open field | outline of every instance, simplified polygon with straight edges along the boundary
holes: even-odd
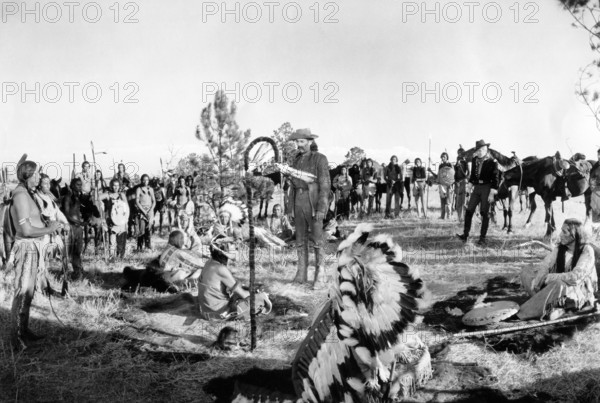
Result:
[[[318,307],[326,298],[327,290],[315,291],[292,284],[296,261],[294,249],[270,256],[267,251],[261,251],[256,279],[271,296],[274,304],[274,314],[261,320],[258,349],[251,353],[242,348],[232,352],[220,352],[210,347],[223,323],[210,324],[193,316],[193,300],[185,296],[169,296],[145,290],[134,294],[120,292],[120,272],[126,264],[140,267],[160,251],[166,240],[155,235],[152,252],[132,255],[124,261],[109,265],[91,255],[86,255],[84,262],[87,274],[84,280],[70,284],[71,296],[67,299],[49,299],[37,292],[32,311],[32,330],[47,337],[21,354],[12,353],[4,338],[0,347],[0,401],[121,401],[125,402],[182,401],[224,401],[229,383],[215,383],[214,379],[241,373],[255,366],[266,369],[284,369],[288,367]],[[489,248],[483,249],[458,241],[453,234],[462,230],[456,219],[440,221],[437,193],[433,191],[429,198],[433,207],[428,219],[418,219],[414,211],[402,213],[397,220],[383,220],[379,214],[370,218],[378,232],[391,233],[404,250],[404,262],[419,269],[433,298],[432,308],[424,312],[424,322],[415,330],[430,347],[434,361],[435,377],[413,396],[413,401],[505,401],[512,398],[527,401],[600,401],[600,323],[594,322],[556,329],[552,332],[530,331],[514,336],[499,336],[447,344],[447,334],[464,330],[459,319],[448,314],[446,308],[470,309],[476,298],[486,292],[489,300],[524,300],[517,283],[521,268],[537,263],[546,254],[541,248],[519,249],[514,246],[532,239],[541,239],[545,229],[542,209],[538,210],[531,227],[525,230],[526,211],[514,216],[516,233],[510,236],[500,231],[501,224],[490,226]],[[6,323],[12,297],[12,275],[3,272],[0,281],[0,319]],[[565,202],[565,213],[560,212],[560,203],[555,203],[557,225],[567,217],[583,217],[583,199],[579,198]],[[232,265],[235,276],[248,281],[247,266],[243,260]],[[329,243],[327,262],[331,268],[337,243]],[[342,231],[351,231],[356,222],[351,220],[342,226]],[[243,338],[247,335],[247,326],[236,324]],[[473,236],[478,235],[479,221],[474,219]],[[195,288],[191,287],[186,292],[196,296]]]

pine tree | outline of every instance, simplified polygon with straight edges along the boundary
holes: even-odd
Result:
[[[291,165],[292,162],[297,152],[297,147],[293,141],[289,141],[289,137],[293,134],[294,130],[289,122],[285,122],[277,129],[273,131],[273,138],[276,142],[276,143],[281,155],[282,162]]]
[[[196,137],[206,144],[216,173],[216,177],[221,196],[225,195],[235,186],[239,186],[243,170],[243,155],[250,138],[250,130],[242,131],[236,121],[236,115],[237,107],[235,102],[230,102],[223,91],[218,91],[215,95],[213,102],[208,104],[201,112],[201,125],[197,127]]]
[[[345,156],[345,158],[344,165],[349,166],[361,163],[359,162],[365,158],[366,158],[366,154],[364,150],[362,148],[358,147],[352,147]]]

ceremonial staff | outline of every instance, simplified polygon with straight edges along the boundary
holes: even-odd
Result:
[[[76,170],[75,172],[76,166],[76,160],[75,153],[73,153],[73,166],[71,174],[70,181],[76,176]]]
[[[266,142],[270,144],[274,151],[274,160],[277,164],[279,161],[279,152],[275,141],[269,137],[259,137],[251,142],[246,149],[244,156],[244,165],[247,176],[245,182],[247,197],[248,216],[249,228],[249,238],[250,242],[249,249],[249,256],[250,278],[249,283],[250,291],[250,311],[251,333],[251,350],[256,349],[256,320],[255,297],[255,254],[256,242],[254,228],[254,223],[252,211],[252,198],[253,198],[250,178],[247,177],[253,174],[248,172],[249,170],[249,153],[254,146],[260,142]]]

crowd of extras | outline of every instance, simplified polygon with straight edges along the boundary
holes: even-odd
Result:
[[[51,293],[47,262],[60,255],[63,263],[63,280],[78,280],[84,273],[82,255],[93,240],[94,252],[110,263],[125,258],[128,250],[151,253],[139,256],[148,260],[142,269],[127,267],[123,268],[124,290],[150,286],[160,292],[180,292],[178,285],[195,281],[198,288],[197,305],[204,319],[249,318],[249,289],[237,281],[228,267],[229,260],[239,260],[242,246],[249,235],[246,205],[231,197],[216,206],[210,194],[204,193],[196,186],[202,182],[197,173],[186,177],[171,175],[161,179],[143,174],[135,184],[121,163],[112,179],[105,180],[101,170],[93,170],[89,162],[83,162],[81,172],[73,174],[67,187],[43,174],[35,162],[22,160],[17,166],[18,186],[6,196],[0,211],[3,218],[3,241],[0,253],[4,268],[15,272],[15,296],[13,301],[11,327],[17,346],[24,346],[35,338],[28,329],[29,311],[36,288]],[[337,224],[355,214],[359,219],[375,213],[383,213],[386,218],[397,218],[403,209],[410,210],[413,198],[418,217],[427,217],[426,198],[427,187],[438,184],[442,219],[450,219],[454,210],[466,228],[459,238],[467,240],[474,211],[479,204],[482,217],[480,244],[485,245],[488,206],[497,188],[499,175],[495,160],[489,157],[488,143],[477,141],[471,166],[466,162],[463,148],[458,149],[456,163],[450,163],[447,152],[441,154],[436,173],[425,169],[419,157],[412,163],[408,159],[399,164],[396,156],[391,157],[389,163],[375,166],[371,159],[327,171],[327,158],[310,147],[311,139],[299,136],[296,141],[303,153],[295,161],[296,175],[302,175],[314,165],[319,173],[314,186],[331,186],[331,190],[319,191],[318,213],[311,218],[310,212],[314,207],[310,191],[303,191],[304,180],[288,179],[282,184],[281,204],[275,203],[269,215],[254,226],[254,233],[259,243],[283,248],[295,241],[298,257],[298,269],[294,282],[306,283],[310,236],[314,237],[315,262],[314,289],[323,284],[323,241],[340,236]],[[559,245],[535,271],[524,274],[523,283],[532,297],[520,319],[546,317],[553,308],[567,309],[569,300],[575,310],[594,305],[598,282],[594,265],[596,253],[579,220],[569,219],[563,224]],[[152,233],[162,235],[165,228],[168,235],[167,245],[153,256]],[[268,295],[257,290],[257,312],[268,313],[272,309]],[[127,239],[133,239],[137,248],[127,248]],[[283,212],[296,211],[295,218]],[[295,210],[287,207],[294,199]],[[265,173],[258,169],[253,173],[260,175]],[[387,197],[382,210],[382,197]]]

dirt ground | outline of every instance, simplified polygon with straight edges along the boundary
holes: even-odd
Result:
[[[0,401],[125,401],[129,402],[166,401],[228,401],[234,376],[256,367],[284,389],[290,363],[318,308],[327,298],[327,290],[315,291],[291,283],[295,271],[296,257],[293,248],[277,254],[260,249],[258,256],[257,281],[273,300],[273,314],[260,320],[258,347],[253,353],[244,345],[232,352],[222,352],[211,347],[219,330],[228,323],[209,323],[195,317],[194,300],[197,291],[193,284],[175,296],[143,290],[133,293],[120,292],[121,272],[126,264],[141,268],[146,261],[160,253],[166,237],[153,236],[153,251],[132,255],[123,261],[108,265],[100,258],[87,253],[84,263],[87,273],[84,279],[70,285],[70,299],[48,298],[37,292],[32,311],[31,329],[46,337],[26,351],[16,354],[9,349],[4,332],[0,350]],[[500,300],[525,301],[519,282],[519,273],[525,267],[538,263],[547,252],[538,247],[517,248],[519,244],[534,239],[541,240],[545,229],[543,212],[539,209],[530,228],[523,228],[528,210],[514,214],[516,234],[508,235],[500,230],[501,225],[491,225],[488,248],[461,243],[453,234],[463,231],[456,219],[440,221],[438,194],[432,190],[430,197],[431,210],[428,219],[418,219],[414,210],[404,211],[397,220],[385,220],[378,213],[369,218],[379,232],[390,233],[403,248],[405,262],[419,270],[433,298],[431,307],[423,312],[423,322],[414,329],[429,347],[433,357],[434,377],[409,401],[590,401],[600,401],[600,322],[582,320],[564,325],[472,339],[452,339],[451,334],[471,330],[462,325],[460,316],[454,316],[449,312],[467,312],[485,292],[485,302]],[[12,274],[0,272],[0,319],[5,330],[12,298]],[[555,213],[558,226],[567,217],[583,217],[583,200],[574,199],[565,203],[565,214],[555,202]],[[247,260],[231,264],[235,277],[248,281]],[[337,241],[327,245],[327,263],[331,274],[334,266]],[[235,323],[243,345],[247,342],[249,331],[247,324]],[[352,219],[341,226],[342,233],[351,231],[358,221]],[[478,234],[479,222],[475,218],[473,234]]]

